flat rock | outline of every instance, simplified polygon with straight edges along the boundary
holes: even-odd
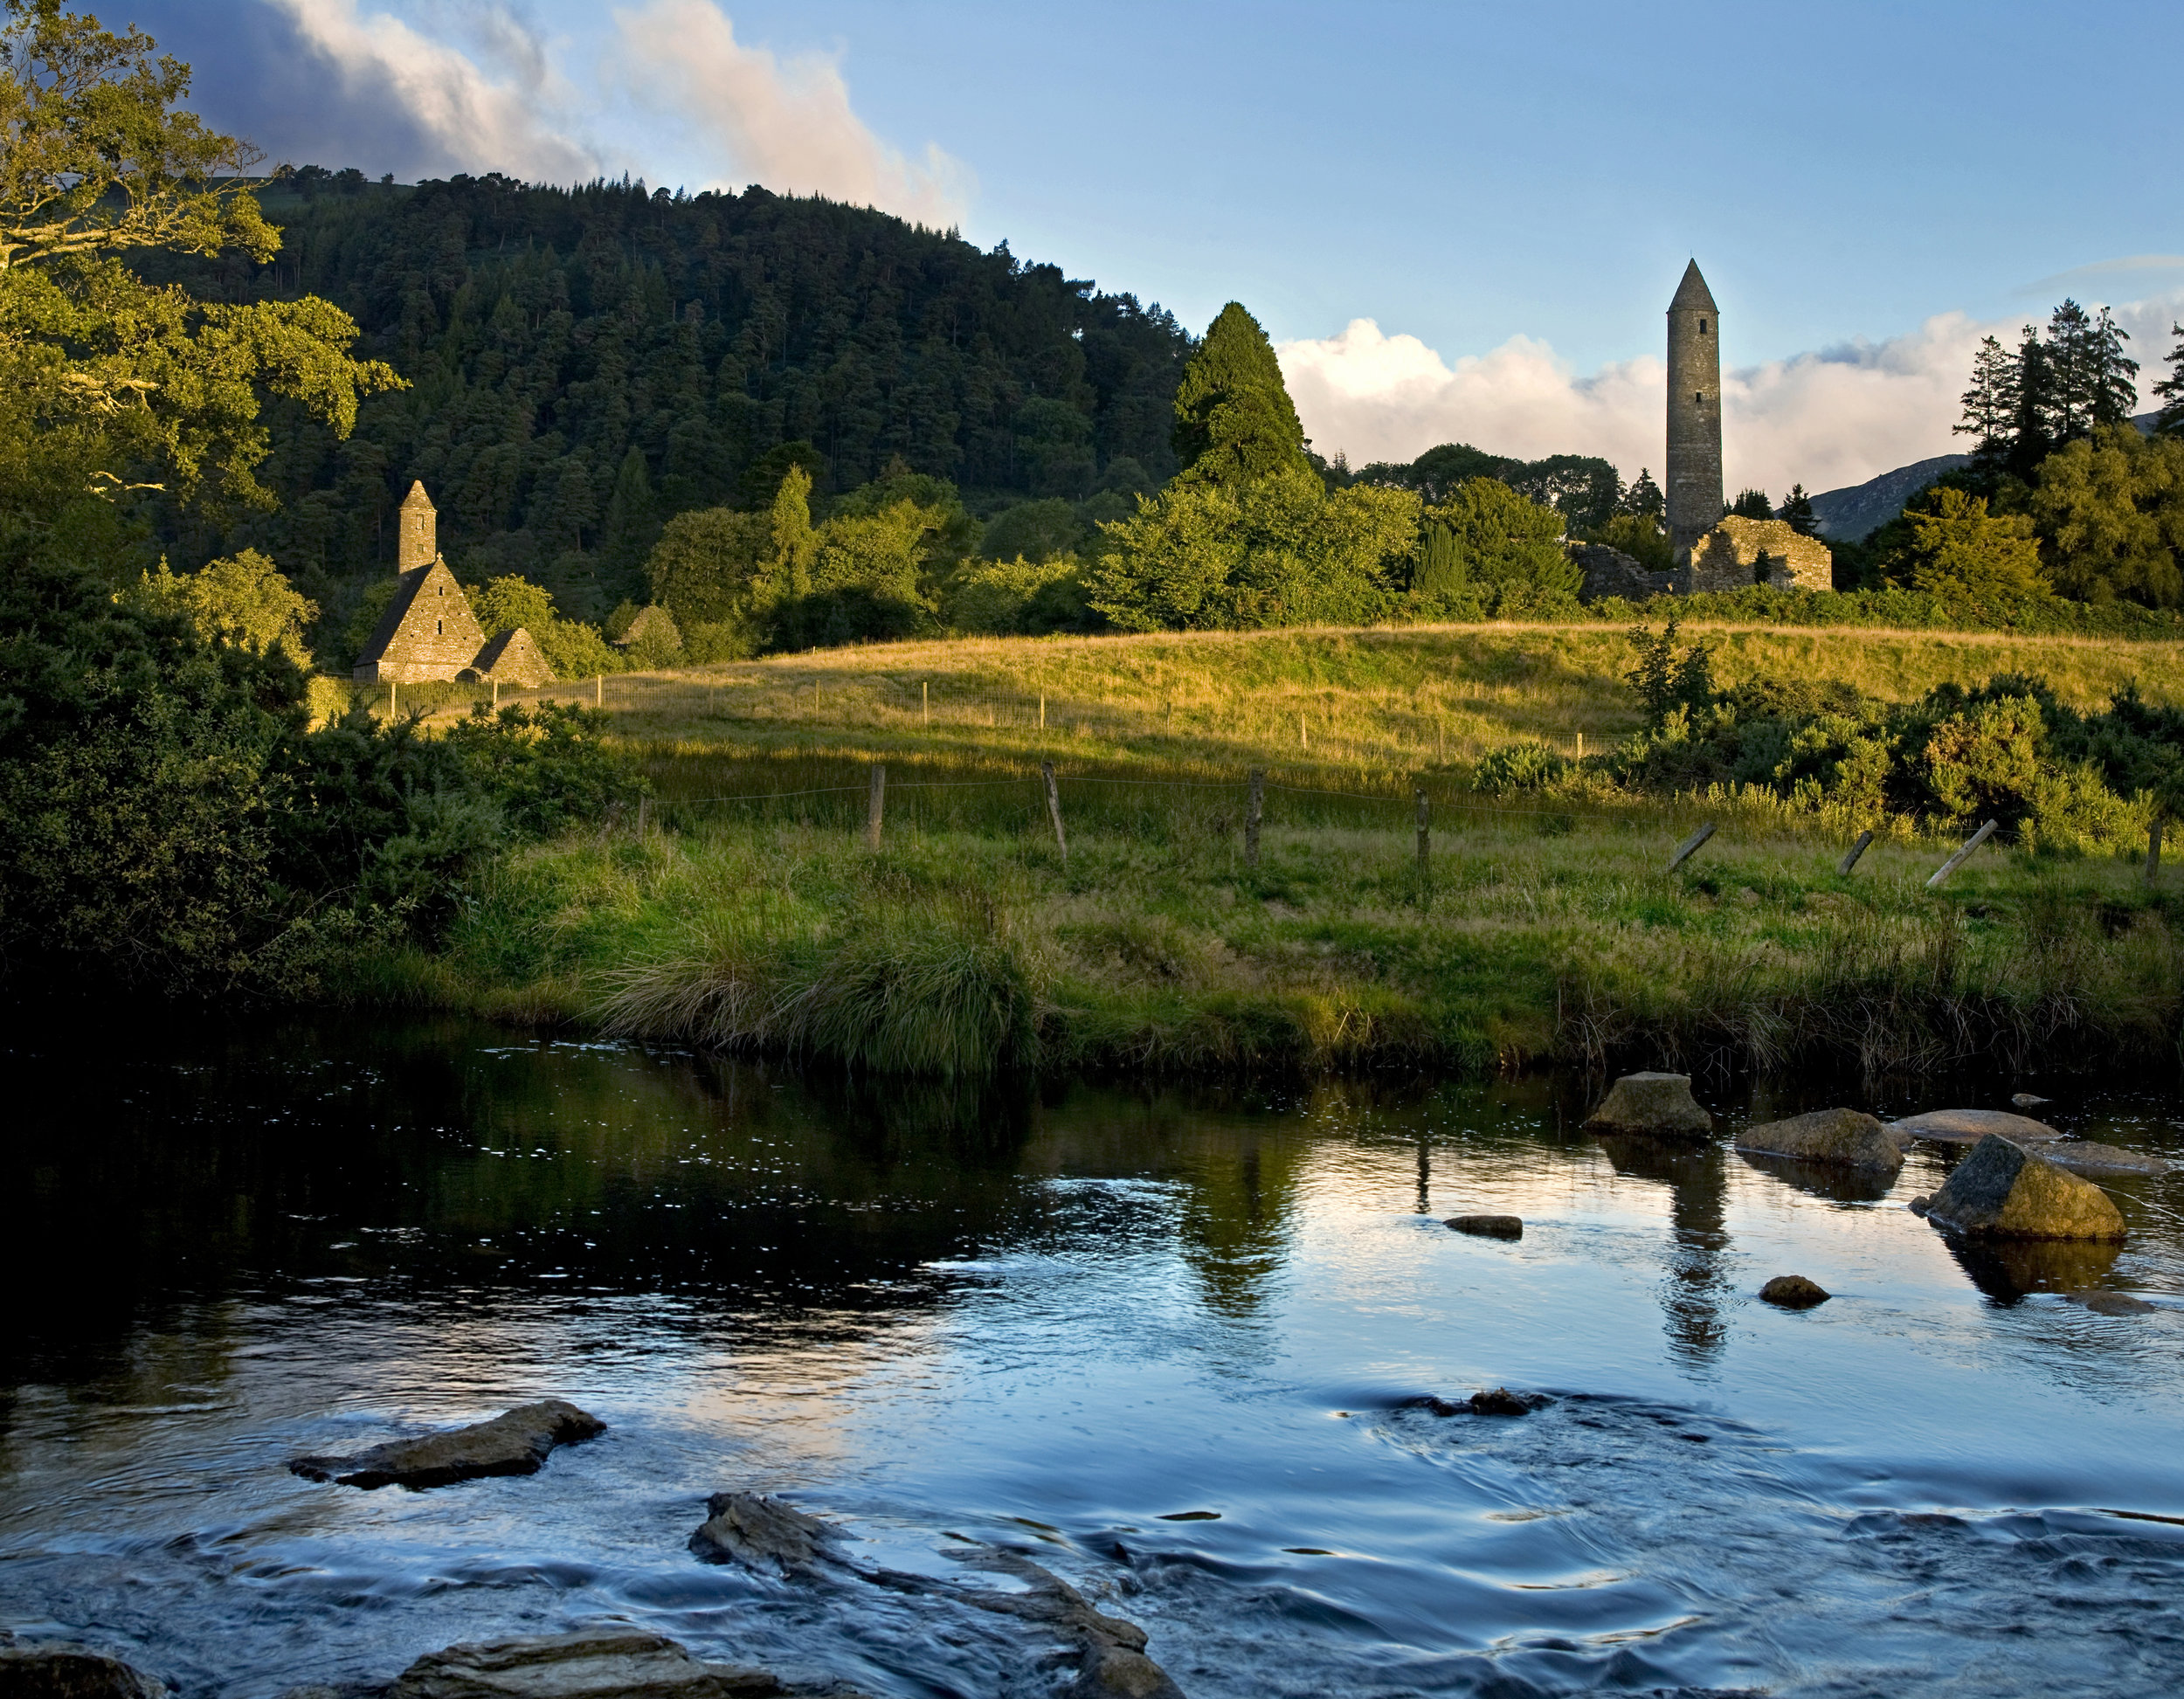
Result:
[[[75,1646],[63,1645],[0,1645],[0,1699],[163,1699],[169,1690],[162,1682],[121,1661]]]
[[[2174,1164],[2163,1158],[2093,1142],[2066,1139],[2039,1143],[2038,1153],[2046,1160],[2075,1174],[2118,1176],[2157,1176],[2170,1171]]]
[[[513,1409],[490,1420],[411,1440],[390,1441],[346,1457],[316,1456],[292,1460],[289,1469],[308,1479],[370,1488],[394,1484],[421,1489],[483,1476],[535,1474],[556,1445],[586,1440],[605,1431],[606,1424],[564,1399],[549,1399]]]
[[[752,1567],[770,1560],[785,1571],[807,1569],[833,1554],[831,1548],[840,1534],[836,1525],[801,1511],[778,1498],[746,1492],[723,1492],[708,1499],[708,1520],[689,1537],[688,1548],[704,1561],[717,1563],[736,1562]]]
[[[1523,1223],[1521,1217],[1502,1214],[1468,1214],[1448,1219],[1443,1226],[1457,1232],[1477,1236],[1489,1236],[1512,1240],[1522,1239]]]
[[[2053,1100],[2026,1092],[2019,1092],[2012,1095],[2011,1102],[2014,1108],[2022,1112],[2047,1105]]]
[[[2125,1237],[2125,1223],[2114,1203],[2093,1183],[2064,1171],[2008,1138],[1991,1134],[1982,1138],[1930,1200],[1929,1219],[1967,1235],[1980,1237],[2111,1240]]]
[[[1074,1643],[1081,1654],[1077,1676],[1061,1693],[1063,1699],[1185,1699],[1180,1689],[1147,1654],[1148,1637],[1137,1625],[1100,1612],[1065,1581],[1020,1555],[990,1547],[954,1556],[956,1561],[974,1567],[1008,1574],[1026,1586],[1024,1592],[972,1593],[965,1600],[981,1608],[1037,1621]]]
[[[1660,1136],[1706,1136],[1712,1132],[1712,1118],[1693,1098],[1688,1074],[1643,1072],[1619,1077],[1604,1100],[1584,1123],[1586,1130],[1596,1133],[1647,1134]]]
[[[658,1634],[631,1629],[617,1628],[543,1636],[526,1636],[454,1645],[416,1660],[387,1690],[387,1699],[756,1699],[784,1692],[780,1681],[764,1669],[700,1661],[678,1644]]]
[[[1874,1116],[1846,1108],[1830,1108],[1748,1128],[1735,1141],[1737,1150],[1774,1154],[1806,1161],[1845,1164],[1890,1172],[1900,1169],[1904,1160],[1902,1150]]]
[[[2074,1290],[2068,1295],[2070,1301],[2098,1314],[2113,1316],[2141,1315],[2153,1312],[2158,1307],[2128,1294],[2104,1288]]]
[[[1914,1137],[1973,1145],[1989,1135],[1996,1135],[2021,1144],[2062,1138],[2059,1129],[2025,1115],[1994,1110],[1950,1108],[1930,1111],[1885,1124],[1888,1134],[1900,1143]]]
[[[1762,1288],[1759,1295],[1763,1301],[1781,1307],[1794,1309],[1807,1309],[1828,1301],[1832,1295],[1814,1281],[1801,1275],[1790,1274],[1773,1277]]]

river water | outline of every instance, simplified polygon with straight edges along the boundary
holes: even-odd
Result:
[[[2114,1184],[2132,1233],[2122,1252],[1966,1262],[1904,1204],[1939,1183],[1955,1152],[1922,1146],[1883,1196],[1708,1150],[1609,1149],[1579,1132],[1581,1082],[1340,1084],[1247,1094],[1084,1085],[974,1092],[830,1081],[677,1053],[528,1040],[461,1024],[156,1030],[138,1041],[17,1036],[8,1057],[17,1111],[0,1140],[10,1300],[0,1349],[0,1627],[99,1643],[193,1695],[270,1696],[303,1682],[384,1682],[419,1654],[461,1639],[623,1620],[660,1629],[700,1651],[895,1695],[1040,1695],[1066,1677],[1005,1619],[965,1625],[914,1597],[700,1565],[684,1548],[711,1491],[767,1490],[841,1523],[875,1564],[932,1571],[963,1540],[1017,1544],[1151,1633],[1151,1651],[1192,1696],[1718,1691],[1807,1695],[2153,1695],[2184,1674],[2184,1178]],[[417,1493],[310,1484],[282,1466],[555,1393],[612,1425],[532,1475]],[[2184,1157],[2172,1095],[2116,1091],[2057,1102],[2065,1130]],[[1553,1400],[1524,1419],[1438,1414],[1420,1401],[1503,1385]],[[1828,1092],[1704,1091],[1728,1126],[1827,1102]],[[1839,1295],[1801,1315],[1758,1302],[1760,1283],[1801,1272]],[[1470,1210],[1520,1213],[1521,1242],[1466,1239],[1437,1218]],[[2153,1314],[2106,1316],[2063,1295],[2090,1285],[2152,1300]],[[1966,1100],[1963,1089],[1865,1104],[1893,1114]]]

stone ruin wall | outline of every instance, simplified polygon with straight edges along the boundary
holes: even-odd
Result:
[[[1783,520],[1756,520],[1733,515],[1724,518],[1694,544],[1676,574],[1675,590],[1683,594],[1738,590],[1764,583],[1778,588],[1833,591],[1833,556],[1823,542],[1800,535]]]

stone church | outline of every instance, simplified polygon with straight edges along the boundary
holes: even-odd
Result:
[[[1628,555],[1599,544],[1573,544],[1571,554],[1586,575],[1582,598],[1724,591],[1759,584],[1832,591],[1832,556],[1826,545],[1777,519],[1756,520],[1726,515],[1724,501],[1719,310],[1693,259],[1668,307],[1668,373],[1665,498],[1673,566],[1669,572],[1650,572]]]
[[[352,672],[356,681],[404,683],[459,680],[532,687],[554,682],[553,673],[530,633],[520,627],[487,639],[472,611],[462,588],[439,554],[436,542],[436,511],[418,480],[399,508],[396,593]]]

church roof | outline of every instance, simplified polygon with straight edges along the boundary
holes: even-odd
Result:
[[[480,678],[529,686],[554,683],[555,674],[527,629],[516,626],[487,640],[472,665]]]
[[[443,562],[399,573],[396,591],[374,632],[358,656],[359,667],[386,662],[410,665],[445,666],[446,678],[470,662],[486,640],[458,581]]]
[[[1671,313],[1690,311],[1719,312],[1694,259],[1690,263],[1668,310]]]

